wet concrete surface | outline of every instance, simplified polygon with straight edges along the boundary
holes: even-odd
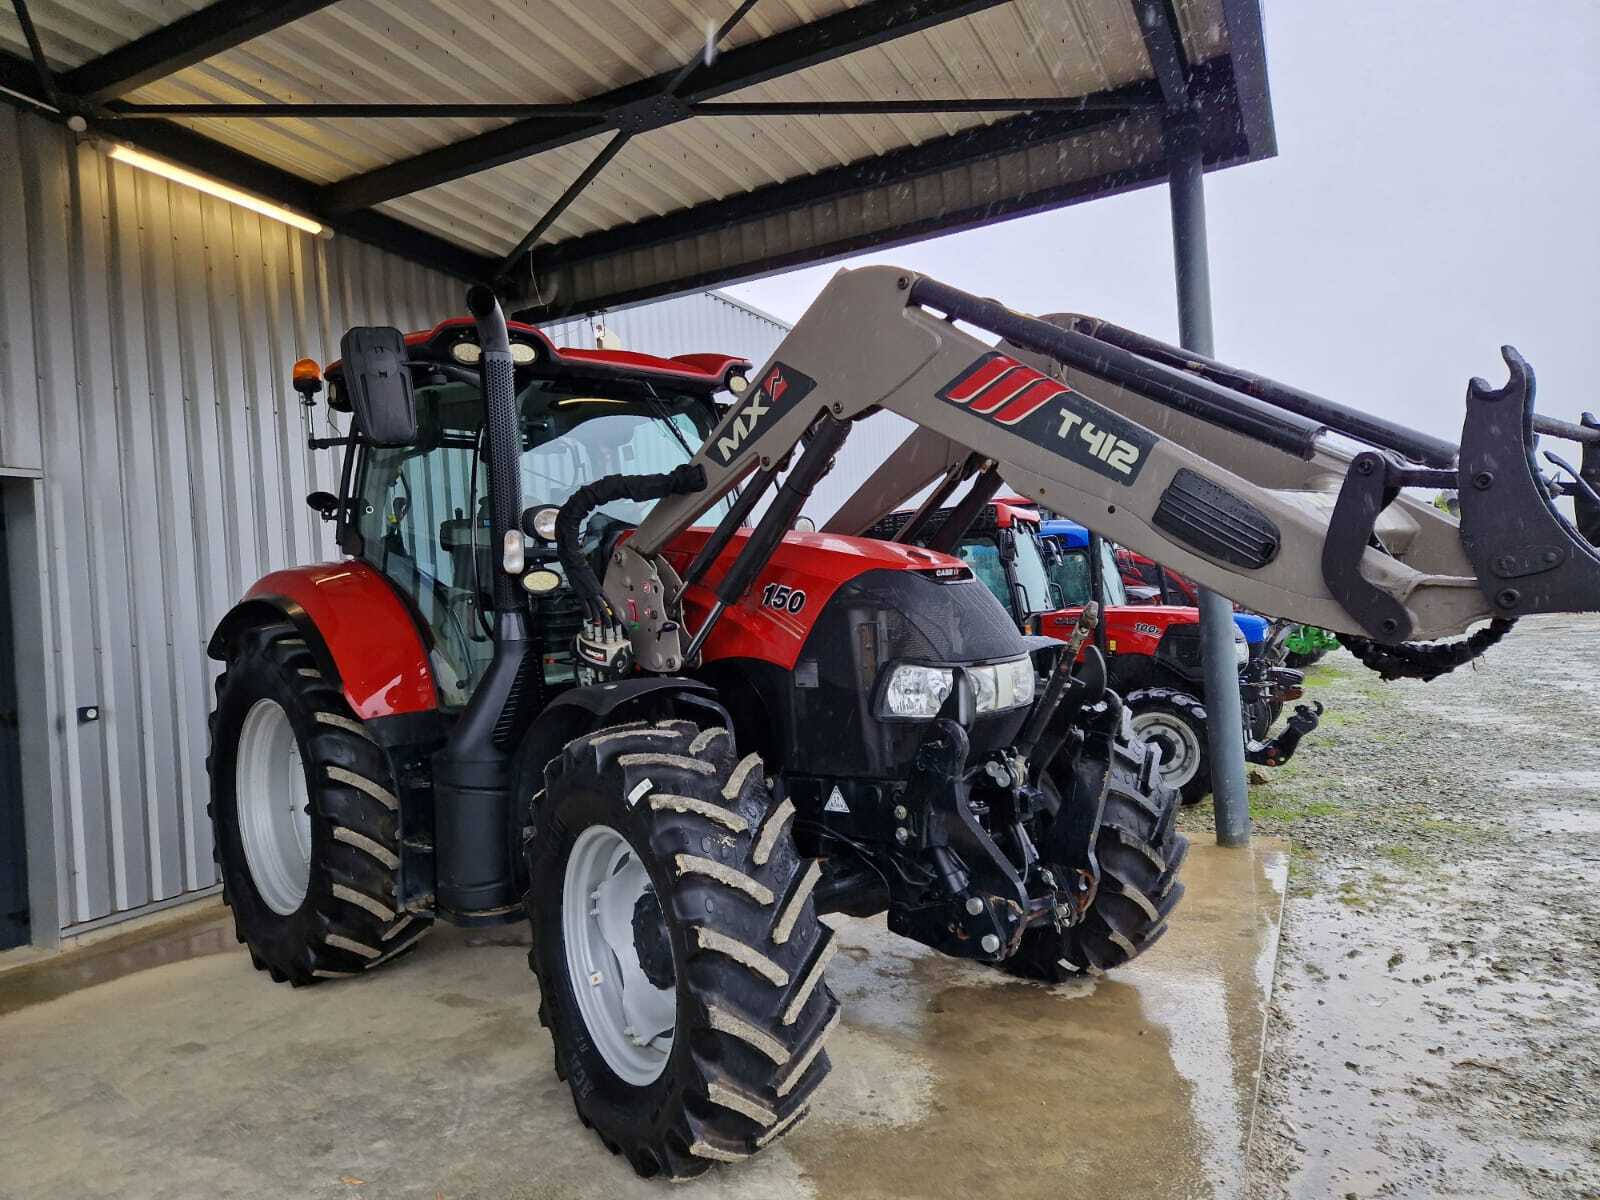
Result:
[[[237,948],[231,925],[219,904],[194,905],[196,911],[167,914],[165,918],[134,931],[113,932],[103,941],[37,956],[14,968],[8,968],[0,955],[0,1016],[17,1010],[148,969]]]
[[[108,941],[96,964],[67,957],[0,975],[0,1196],[209,1197],[622,1197],[663,1195],[668,1186],[639,1180],[577,1123],[566,1086],[555,1078],[520,929],[487,934],[441,929],[393,967],[355,981],[298,990],[269,985],[235,946],[227,919],[210,915],[119,947]],[[835,1067],[804,1126],[755,1159],[670,1189],[674,1197],[1054,1197],[1224,1198],[1241,1194],[1288,859],[1270,843],[1242,853],[1197,843],[1183,874],[1189,890],[1164,942],[1123,972],[1052,988],[1018,982],[986,968],[949,960],[889,934],[880,923],[839,919],[842,950],[828,974],[847,1016],[829,1046]]]
[[[1323,728],[1267,787],[1251,789],[1259,827],[1293,837],[1294,850],[1247,1194],[1260,1200],[1390,1197],[1459,1197],[1474,1200],[1593,1200],[1600,1195],[1600,812],[1600,691],[1600,617],[1527,618],[1478,664],[1432,682],[1381,683],[1341,651],[1312,673],[1308,686],[1330,706]]]

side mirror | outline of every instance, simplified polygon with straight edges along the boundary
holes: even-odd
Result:
[[[324,521],[332,521],[336,519],[339,507],[339,500],[335,495],[329,492],[320,490],[309,493],[306,497],[307,504],[319,513]]]
[[[997,533],[997,544],[999,557],[1003,560],[1010,561],[1016,557],[1016,551],[1015,532],[1009,529],[999,529]]]
[[[345,384],[360,432],[373,444],[380,447],[399,447],[413,445],[417,439],[417,417],[410,373],[406,365],[406,348],[400,331],[391,327],[354,327],[343,336],[341,348]]]

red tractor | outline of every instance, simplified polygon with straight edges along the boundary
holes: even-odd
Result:
[[[1458,470],[1402,465],[1439,451],[1402,428],[1363,426],[1386,466],[1317,440],[1328,415],[1314,422],[920,277],[873,267],[838,274],[757,377],[725,356],[658,357],[556,349],[535,328],[508,324],[488,287],[468,291],[471,317],[406,337],[388,328],[351,329],[326,374],[327,403],[351,416],[340,492],[308,498],[336,527],[343,561],[277,572],[259,581],[218,626],[208,651],[224,663],[211,724],[211,812],[226,903],[257,967],[296,986],[357,974],[396,959],[438,920],[477,926],[529,919],[542,1019],[582,1121],[641,1174],[682,1177],[749,1156],[797,1126],[824,1076],[840,1009],[824,978],[834,939],[823,913],[887,914],[888,929],[948,954],[1044,980],[1119,966],[1154,945],[1183,892],[1175,793],[1159,781],[1156,752],[1135,739],[1097,648],[1023,633],[960,557],[855,536],[937,478],[933,508],[965,479],[982,502],[1007,478],[1031,495],[1096,497],[1148,531],[1115,534],[1256,605],[1380,639],[1389,663],[1469,661],[1484,638],[1418,651],[1406,638],[1456,632],[1484,614],[1600,608],[1600,561],[1538,488],[1510,476],[1463,499],[1462,525],[1397,489],[1375,508],[1308,505],[1304,491],[1477,473],[1532,455],[1515,428],[1468,417]],[[801,508],[857,421],[882,407],[918,423],[906,446],[835,515],[852,529],[795,533]],[[1239,439],[1236,474],[1115,410],[1148,395]],[[1568,556],[1509,597],[1488,575],[1509,538],[1561,544]],[[1264,444],[1300,454],[1295,497],[1250,478]],[[1106,404],[1023,363],[1020,353],[1098,374]],[[1007,336],[1014,351],[980,344],[957,320]],[[295,382],[309,402],[324,384],[304,363]]]

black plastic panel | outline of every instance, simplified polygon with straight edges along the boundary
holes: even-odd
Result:
[[[1162,497],[1152,520],[1156,527],[1204,555],[1240,567],[1258,570],[1274,560],[1279,552],[1281,535],[1274,522],[1252,504],[1192,470],[1183,467],[1177,472]]]

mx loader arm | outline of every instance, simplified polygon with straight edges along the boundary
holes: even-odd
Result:
[[[933,483],[924,511],[935,509],[968,477],[981,504],[1000,481],[1252,609],[1391,645],[1459,633],[1479,620],[1543,612],[1600,610],[1600,555],[1554,503],[1563,490],[1573,494],[1581,522],[1600,502],[1586,481],[1548,481],[1534,461],[1535,425],[1594,440],[1600,431],[1534,417],[1532,371],[1511,347],[1503,350],[1510,378],[1503,388],[1472,380],[1460,447],[1087,317],[1032,318],[905,270],[873,267],[837,273],[695,456],[706,486],[659,502],[631,541],[627,565],[608,572],[606,593],[746,478],[755,475],[674,592],[702,575],[789,464],[777,497],[717,586],[718,606],[706,626],[748,589],[856,421],[881,409],[901,413],[918,427],[832,518],[825,531],[856,535]],[[1460,520],[1402,488],[1459,489]],[[992,347],[958,327],[957,320],[1005,339]],[[705,630],[671,656],[687,662]],[[662,630],[636,631],[635,648]]]

